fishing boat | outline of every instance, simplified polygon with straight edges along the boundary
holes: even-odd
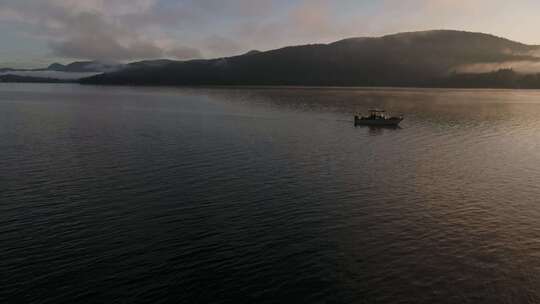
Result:
[[[356,127],[358,125],[373,126],[393,126],[397,127],[403,119],[403,115],[397,116],[391,116],[387,114],[385,110],[375,109],[371,109],[373,110],[369,110],[369,114],[367,116],[361,115],[355,115],[354,122]]]

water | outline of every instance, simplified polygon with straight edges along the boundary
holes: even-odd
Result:
[[[293,88],[146,88],[2,84],[0,92],[0,303],[349,303],[531,303],[540,301],[540,91]],[[401,129],[374,129],[352,126],[352,113],[378,106],[406,116]]]

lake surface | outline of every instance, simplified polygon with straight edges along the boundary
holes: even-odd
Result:
[[[536,303],[540,301],[540,91],[325,88],[143,88],[64,85],[0,84],[0,303],[499,303]],[[375,107],[406,115],[400,129],[377,129],[352,126],[352,113]]]

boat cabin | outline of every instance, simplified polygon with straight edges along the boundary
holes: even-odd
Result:
[[[385,110],[375,109],[370,109],[369,112],[368,118],[373,119],[386,119],[387,117],[386,112]]]
[[[403,119],[403,115],[397,116],[391,116],[387,114],[385,110],[375,109],[370,109],[367,116],[361,116],[355,115],[354,120],[355,125],[364,125],[385,126],[397,126]]]

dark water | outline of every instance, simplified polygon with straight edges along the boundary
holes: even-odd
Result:
[[[269,89],[201,89],[86,87],[72,85],[4,85],[0,85],[0,302],[5,303],[408,303],[534,303],[540,301],[540,91],[505,91],[277,88]],[[401,129],[353,128],[352,113],[376,106],[406,115]]]

